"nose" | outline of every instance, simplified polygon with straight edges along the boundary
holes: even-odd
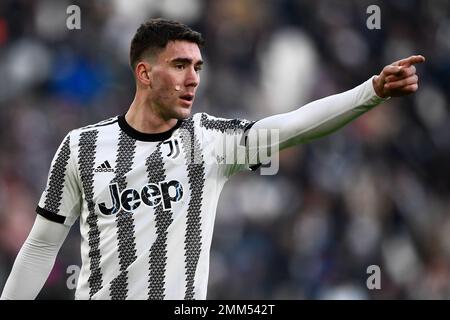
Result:
[[[186,77],[185,83],[186,87],[194,87],[194,88],[198,86],[200,82],[200,78],[199,74],[195,69],[194,67],[190,68],[189,68],[187,72]]]

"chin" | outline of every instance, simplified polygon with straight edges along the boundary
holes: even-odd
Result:
[[[191,115],[191,109],[190,107],[188,108],[179,108],[181,109],[177,111],[179,112],[176,112],[176,118],[180,120],[183,120],[189,118]]]

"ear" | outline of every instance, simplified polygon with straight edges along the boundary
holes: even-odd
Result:
[[[144,62],[142,61],[137,64],[135,68],[135,73],[137,81],[147,86],[151,86],[151,66],[148,62]]]

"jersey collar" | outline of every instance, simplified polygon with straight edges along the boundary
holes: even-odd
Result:
[[[125,114],[118,116],[118,123],[121,129],[128,135],[133,138],[137,140],[144,141],[163,141],[171,137],[172,133],[181,126],[183,120],[178,120],[175,126],[167,131],[159,133],[143,133],[133,128],[127,123],[125,118]]]

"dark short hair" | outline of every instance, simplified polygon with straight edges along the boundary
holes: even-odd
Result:
[[[159,51],[165,48],[169,41],[184,40],[195,43],[200,47],[204,45],[204,40],[199,32],[194,31],[186,25],[178,22],[158,18],[156,19],[152,19],[140,25],[135,34],[131,42],[130,51],[130,65],[133,71],[138,61],[148,54],[155,54]]]

